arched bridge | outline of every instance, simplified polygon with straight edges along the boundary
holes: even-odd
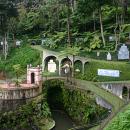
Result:
[[[106,90],[99,86],[101,84],[99,84],[95,82],[91,82],[83,80],[75,79],[74,80],[74,84],[70,84],[69,82],[66,82],[65,79],[66,81],[65,77],[49,77],[48,80],[53,79],[57,79],[64,80],[64,82],[65,80],[65,86],[70,88],[71,89],[77,89],[85,91],[89,90],[98,96],[99,96],[109,103],[110,104],[112,105],[113,109],[114,112],[118,110],[119,110],[119,109],[122,105],[123,107],[124,101],[117,96],[110,92]]]

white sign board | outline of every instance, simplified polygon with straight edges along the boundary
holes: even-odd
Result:
[[[51,59],[49,63],[48,61],[48,71],[54,73],[56,70],[56,63],[52,60]]]
[[[118,70],[112,70],[102,69],[98,69],[98,74],[99,76],[103,76],[116,77],[120,77],[120,71]]]

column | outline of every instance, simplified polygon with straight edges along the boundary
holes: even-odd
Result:
[[[82,62],[82,74],[84,74],[85,68],[84,70],[85,62]]]
[[[45,61],[44,54],[43,52],[42,63],[42,72],[44,72],[45,65]]]
[[[59,76],[61,76],[61,60],[59,60]]]
[[[129,101],[130,95],[130,91],[128,86],[127,88],[128,91],[127,96],[127,101]]]

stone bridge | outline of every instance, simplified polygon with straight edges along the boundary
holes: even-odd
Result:
[[[124,99],[128,101],[129,99],[130,101],[130,82],[128,81],[118,81],[120,82],[116,81],[114,82],[105,82],[99,83],[101,87],[114,94],[122,99]]]
[[[70,61],[72,66],[73,66],[73,56],[69,55],[68,57],[68,55],[64,56],[61,56],[60,52],[56,52],[44,49],[43,50],[43,57],[42,62],[43,70],[45,70],[45,67],[48,61],[48,59],[53,59],[58,62],[57,67],[58,70],[57,70],[59,74],[60,77],[61,74],[62,66],[61,66],[65,60],[68,61],[66,60]],[[84,68],[85,64],[89,62],[89,60],[87,58],[78,56],[75,56],[74,61],[75,64],[78,60],[82,65],[82,72],[84,75]]]
[[[106,105],[110,104],[109,109],[111,105],[111,109],[112,107],[113,111],[117,111],[124,103],[124,101],[114,94],[101,87],[99,83],[92,82],[83,80],[75,79],[74,78],[73,84],[70,84],[70,83],[66,81],[65,80],[65,77],[49,77],[48,80],[53,79],[58,79],[65,81],[66,88],[73,89],[79,89],[81,91],[88,91],[88,90],[94,93],[98,99],[97,99],[100,104],[101,102],[101,104],[106,106],[105,102],[109,104]],[[43,85],[44,87],[44,84]]]

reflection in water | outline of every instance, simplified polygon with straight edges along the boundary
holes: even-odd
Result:
[[[61,111],[52,111],[53,119],[55,120],[56,124],[55,128],[51,129],[54,130],[67,130],[73,127],[74,127],[75,124],[72,122],[72,120],[67,116],[68,115]]]

